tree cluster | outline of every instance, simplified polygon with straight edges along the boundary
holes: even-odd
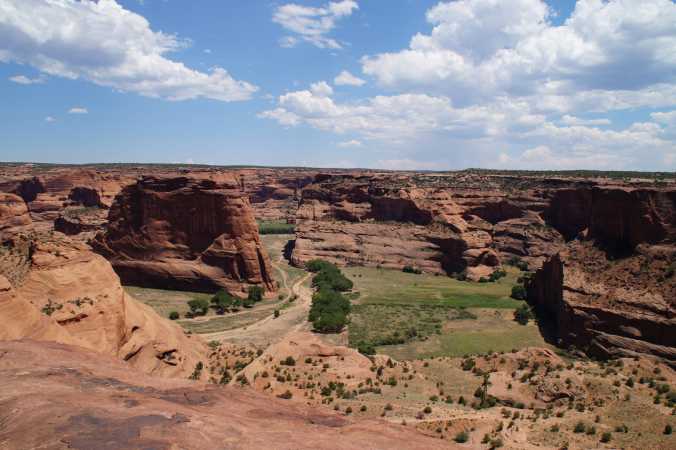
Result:
[[[353,285],[352,281],[345,277],[335,265],[321,260],[313,260],[306,265],[307,269],[317,274],[313,277],[312,283],[316,290],[313,296],[311,308],[309,314],[309,319],[316,331],[327,333],[336,333],[341,331],[347,324],[351,306],[349,300],[341,293],[352,289]]]

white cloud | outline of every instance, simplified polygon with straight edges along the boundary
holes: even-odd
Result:
[[[12,62],[31,65],[46,74],[74,79],[83,79],[99,85],[152,97],[174,100],[205,98],[223,101],[247,100],[258,88],[246,82],[235,80],[224,68],[216,67],[205,73],[188,68],[184,64],[167,58],[167,54],[185,47],[187,43],[173,35],[153,31],[144,17],[125,9],[114,0],[89,1],[61,0],[3,0],[0,4],[0,62]]]
[[[363,72],[375,77],[382,86],[419,89],[449,96],[458,104],[492,100],[500,96],[527,97],[533,103],[558,107],[561,112],[567,112],[587,95],[604,98],[604,109],[643,106],[644,102],[653,103],[658,100],[649,94],[658,86],[671,85],[676,81],[676,36],[673,26],[676,21],[676,4],[670,0],[617,0],[608,2],[597,0],[579,0],[571,16],[561,26],[553,26],[549,20],[551,12],[543,0],[460,0],[452,2],[443,2],[428,11],[427,19],[434,26],[430,34],[417,34],[411,38],[408,49],[362,58]],[[622,97],[632,97],[630,106]]]
[[[360,147],[362,146],[362,142],[354,139],[352,140],[345,141],[338,143],[338,146],[343,148],[356,147]]]
[[[606,125],[610,125],[611,121],[608,119],[584,119],[577,117],[569,115],[564,115],[561,119],[561,123],[573,126],[578,125],[595,126]]]
[[[20,84],[26,85],[37,84],[41,84],[45,82],[46,81],[45,77],[41,76],[36,78],[30,78],[23,75],[18,75],[16,76],[10,77],[9,80],[15,83]]]
[[[278,97],[278,108],[261,113],[260,117],[271,118],[279,121],[282,125],[295,126],[304,123],[319,129],[340,133],[352,132],[361,134],[365,137],[389,141],[400,141],[404,139],[413,139],[425,134],[440,132],[452,133],[459,137],[478,138],[501,135],[511,131],[523,130],[546,121],[543,116],[531,114],[527,104],[507,101],[486,106],[472,106],[464,108],[455,108],[447,97],[436,97],[423,94],[405,94],[390,96],[376,96],[357,103],[338,104],[324,92],[319,92],[314,86],[310,90],[294,91]]]
[[[212,52],[212,50],[207,48],[208,49],[204,49],[203,52],[206,54],[211,54]]]
[[[355,134],[360,139],[376,140],[390,144],[415,149],[420,146],[415,144],[431,139],[440,148],[437,158],[444,160],[469,154],[467,161],[478,162],[479,151],[487,148],[502,149],[483,161],[484,166],[494,166],[497,162],[506,167],[541,168],[583,168],[618,169],[635,168],[645,164],[660,165],[667,155],[676,151],[673,140],[669,140],[664,127],[654,122],[639,122],[620,130],[596,128],[596,125],[608,123],[603,119],[592,120],[591,124],[571,115],[564,120],[550,121],[543,115],[534,113],[528,102],[522,100],[502,98],[490,104],[455,107],[449,98],[418,94],[406,94],[373,97],[356,102],[337,103],[330,96],[317,94],[310,89],[288,93],[279,97],[277,108],[261,113],[260,117],[276,120],[282,125],[292,127],[304,125],[338,134]],[[672,120],[671,113],[655,113],[652,117],[665,123]],[[413,158],[395,158],[403,160]]]
[[[57,121],[56,120],[55,118],[51,116],[47,116],[46,118],[45,116],[45,121],[49,123]]]
[[[325,81],[321,81],[316,83],[311,84],[310,89],[313,94],[320,97],[328,97],[333,95],[333,91],[332,87],[328,85]]]
[[[80,107],[72,107],[68,112],[68,114],[88,114],[88,110],[86,108]]]
[[[285,37],[280,40],[280,45],[287,48],[297,45],[300,39],[319,48],[342,49],[341,44],[336,40],[326,36],[335,28],[337,20],[351,15],[354,10],[358,9],[358,2],[351,0],[343,0],[335,2],[331,2],[321,7],[309,7],[293,3],[285,4],[276,8],[272,20],[288,31],[298,35]]]
[[[420,159],[435,159],[435,169],[452,160],[468,165],[525,168],[670,169],[676,162],[676,112],[657,112],[628,126],[612,123],[605,113],[633,108],[637,115],[647,115],[640,108],[672,108],[676,101],[676,3],[670,0],[577,0],[572,14],[560,26],[552,23],[553,13],[543,0],[458,0],[441,2],[426,13],[432,32],[415,34],[406,49],[362,58],[362,70],[392,94],[337,103],[329,93],[319,94],[316,89],[298,90],[280,96],[276,107],[259,115],[288,127],[307,126],[333,133],[354,135],[356,140],[378,140],[397,152],[397,158],[382,158],[396,168],[407,168]],[[333,83],[340,85],[338,76]]]
[[[360,86],[365,85],[366,81],[362,79],[355,76],[349,72],[344,69],[339,75],[334,78],[334,85],[341,85]]]

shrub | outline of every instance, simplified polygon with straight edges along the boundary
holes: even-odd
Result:
[[[422,274],[422,271],[419,269],[409,265],[407,265],[403,267],[402,271],[405,273],[418,274]]]
[[[235,300],[228,292],[224,290],[220,290],[212,297],[211,302],[212,306],[218,314],[223,314],[229,309],[233,307]]]
[[[293,366],[295,366],[296,363],[294,358],[291,356],[287,356],[285,360],[280,361],[280,365]]]
[[[520,285],[514,285],[511,292],[511,297],[518,300],[525,300],[527,296],[527,292],[524,286]]]
[[[180,316],[178,312],[176,311],[171,311],[169,314],[169,319],[172,320],[176,320],[180,318]]]
[[[607,443],[611,441],[612,435],[610,432],[605,432],[602,434],[601,441],[603,443]]]
[[[462,431],[458,433],[457,433],[455,437],[454,436],[454,441],[458,443],[465,443],[469,440],[469,436],[467,432],[466,431]]]
[[[582,422],[578,422],[575,426],[573,432],[576,433],[583,433],[586,431],[586,427],[584,423]]]
[[[503,447],[504,444],[501,438],[497,437],[499,438],[492,439],[490,442],[490,449],[494,449]]]
[[[372,343],[368,343],[361,341],[357,344],[357,348],[359,352],[365,355],[372,355],[376,353],[374,345]]]
[[[668,424],[669,425],[666,425],[663,433],[666,435],[671,435],[673,431],[672,425]]]
[[[255,285],[254,286],[250,286],[248,289],[248,300],[250,300],[254,302],[258,302],[262,301],[264,292],[264,290],[261,286]]]
[[[274,312],[274,318],[278,318],[280,315],[280,311],[277,309],[275,309]]]
[[[209,307],[209,302],[205,299],[193,299],[188,301],[188,305],[193,316],[201,316],[206,315]]]
[[[277,397],[283,399],[291,399],[293,396],[293,394],[288,390],[283,393],[278,395]]]
[[[518,323],[522,325],[526,325],[533,317],[532,311],[528,305],[524,304],[514,311],[514,320]]]

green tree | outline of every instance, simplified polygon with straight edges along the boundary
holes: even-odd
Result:
[[[176,311],[171,311],[169,314],[169,319],[172,320],[176,320],[180,318],[180,316],[178,312]]]
[[[248,290],[248,299],[253,301],[254,302],[258,302],[262,301],[264,292],[264,290],[261,286],[255,285],[254,286],[250,286]]]
[[[193,299],[188,301],[188,305],[193,316],[206,315],[209,307],[209,302],[205,299]]]
[[[212,297],[211,302],[212,306],[218,314],[222,315],[233,306],[234,302],[234,298],[225,290],[220,290]]]
[[[534,317],[530,308],[527,304],[524,304],[514,311],[514,320],[522,325],[525,325]]]
[[[527,292],[524,286],[520,285],[514,285],[511,292],[511,297],[518,300],[525,300],[527,296]]]

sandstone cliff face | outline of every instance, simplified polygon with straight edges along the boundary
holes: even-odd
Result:
[[[65,343],[88,348],[100,353],[115,356],[146,373],[172,377],[187,377],[199,361],[206,361],[206,345],[198,338],[186,335],[180,327],[159,316],[150,308],[141,304],[126,294],[111,266],[104,258],[90,251],[88,247],[57,233],[52,235],[46,234],[19,235],[4,244],[0,264],[5,276],[0,277],[0,340],[27,338]],[[11,271],[4,261],[11,263]]]
[[[256,218],[265,221],[280,221],[293,222],[301,195],[302,189],[313,181],[317,171],[288,169],[243,169],[237,171],[237,177],[242,189],[248,196]]]
[[[323,258],[337,263],[376,266],[400,269],[408,265],[433,273],[457,273],[465,271],[470,278],[475,279],[489,275],[508,256],[522,256],[526,260],[538,263],[553,252],[547,242],[564,242],[559,233],[546,227],[540,215],[546,204],[542,198],[523,196],[511,196],[489,187],[473,188],[465,184],[458,186],[433,186],[435,179],[423,181],[392,175],[366,176],[328,176],[320,175],[315,184],[305,188],[297,216],[297,236],[291,260],[299,266],[314,258]]]
[[[632,189],[624,187],[595,187],[577,192],[565,191],[556,196],[548,213],[557,227],[561,227],[567,236],[578,236],[547,261],[536,273],[528,288],[528,298],[538,309],[551,328],[552,334],[564,345],[574,345],[599,356],[645,354],[657,356],[676,366],[676,241],[676,190]],[[567,211],[572,208],[575,212],[569,222],[564,221]]]
[[[25,203],[21,197],[13,194],[0,193],[0,241],[3,241],[2,236],[13,234],[28,226],[32,223]]]
[[[117,197],[110,211],[107,232],[99,234],[93,244],[96,250],[107,257],[124,282],[129,284],[170,289],[213,291],[224,288],[234,294],[243,295],[250,284],[263,285],[268,292],[275,289],[269,258],[259,239],[257,226],[249,203],[232,177],[224,178],[222,182],[184,177],[170,178],[145,177],[136,184],[126,187]]]

